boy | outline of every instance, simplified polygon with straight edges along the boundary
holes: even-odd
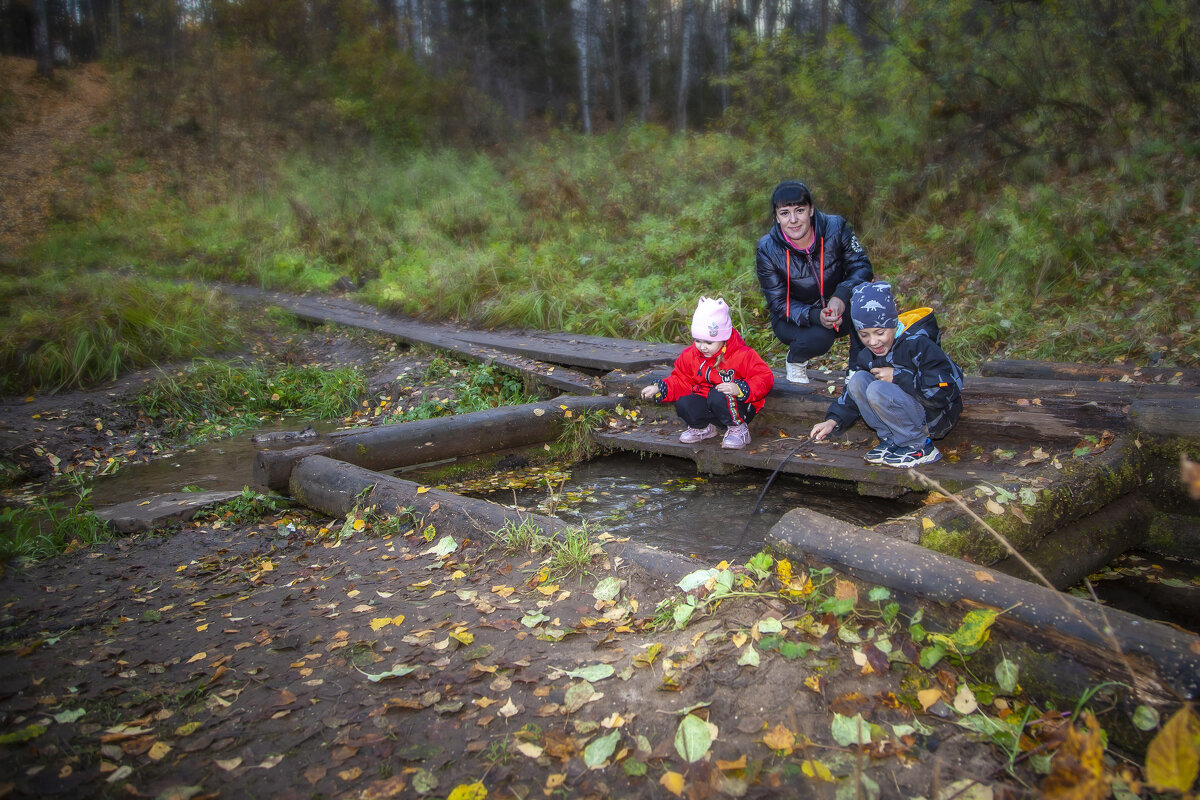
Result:
[[[695,444],[719,434],[718,426],[726,429],[720,446],[726,449],[743,449],[751,442],[748,424],[763,407],[766,396],[773,386],[775,376],[754,349],[746,345],[732,324],[729,307],[724,300],[701,297],[692,320],[691,329],[693,344],[685,349],[676,360],[669,377],[643,387],[640,397],[661,402],[674,402],[677,413],[688,426],[679,437],[684,444]]]
[[[921,308],[898,315],[890,285],[883,281],[857,285],[852,295],[850,313],[856,332],[864,346],[846,382],[845,392],[829,406],[825,421],[814,426],[809,435],[815,442],[850,426],[860,415],[879,437],[880,443],[865,454],[866,462],[904,469],[937,461],[942,456],[930,438],[943,438],[956,423],[962,409],[963,372],[939,347],[939,331],[932,309]]]

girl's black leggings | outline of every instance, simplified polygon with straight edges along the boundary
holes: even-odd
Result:
[[[679,417],[691,428],[703,428],[713,423],[726,428],[749,422],[753,419],[756,413],[755,409],[744,400],[732,398],[712,388],[707,395],[691,394],[681,397],[675,401],[675,408]]]

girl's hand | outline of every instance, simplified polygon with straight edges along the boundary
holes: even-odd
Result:
[[[657,384],[651,384],[644,387],[641,391],[641,397],[644,399],[652,399],[657,397],[659,390]]]
[[[739,398],[741,397],[741,390],[739,386],[732,382],[723,382],[713,387],[718,391],[728,396]]]
[[[886,382],[893,383],[894,368],[890,367],[878,367],[871,369],[871,374],[877,379]]]
[[[835,420],[830,419],[813,426],[810,432],[810,438],[814,441],[820,441],[827,437],[833,431],[837,424]]]

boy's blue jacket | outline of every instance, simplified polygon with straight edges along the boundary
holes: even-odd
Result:
[[[900,321],[904,326],[888,353],[878,357],[865,347],[859,353],[855,368],[865,370],[880,367],[893,367],[893,383],[915,398],[924,407],[930,438],[943,438],[956,423],[962,411],[963,372],[939,346],[940,333],[934,313],[931,308],[920,308],[900,314]],[[853,424],[861,415],[849,393],[844,392],[829,407],[825,418],[836,421],[835,433]]]

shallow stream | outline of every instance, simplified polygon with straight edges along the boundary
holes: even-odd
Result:
[[[675,552],[717,560],[747,558],[760,550],[767,532],[786,512],[800,505],[860,526],[869,526],[913,510],[912,503],[857,496],[831,486],[785,474],[778,474],[763,498],[757,514],[752,514],[770,473],[747,469],[730,475],[698,475],[692,462],[666,457],[642,457],[632,454],[617,454],[545,474],[522,489],[490,479],[485,487],[464,487],[469,494],[510,506],[516,504],[522,508],[547,514],[554,505],[554,515],[569,522],[588,522],[594,529]]]
[[[763,498],[757,514],[752,514],[769,474],[749,469],[728,476],[698,475],[692,462],[671,458],[617,454],[567,468],[534,468],[493,476],[451,490],[540,513],[549,513],[571,522],[587,522],[596,533],[604,531],[668,550],[715,561],[745,559],[759,550],[770,527],[787,511],[802,506],[853,524],[869,526],[914,510],[911,503],[855,495],[839,487],[784,474],[777,475]],[[266,434],[295,432],[305,425],[302,421],[287,420],[229,439],[204,444],[144,463],[127,465],[114,475],[95,479],[91,498],[95,509],[195,487],[205,490],[240,490],[251,483],[254,454],[265,446],[293,447],[303,440],[263,444],[253,440]],[[1095,584],[1095,592],[1109,605],[1200,632],[1200,582],[1195,563],[1169,563],[1158,557],[1130,554],[1116,561]],[[333,424],[312,426],[319,432],[333,431]],[[1073,593],[1084,595],[1087,589],[1075,587]]]

